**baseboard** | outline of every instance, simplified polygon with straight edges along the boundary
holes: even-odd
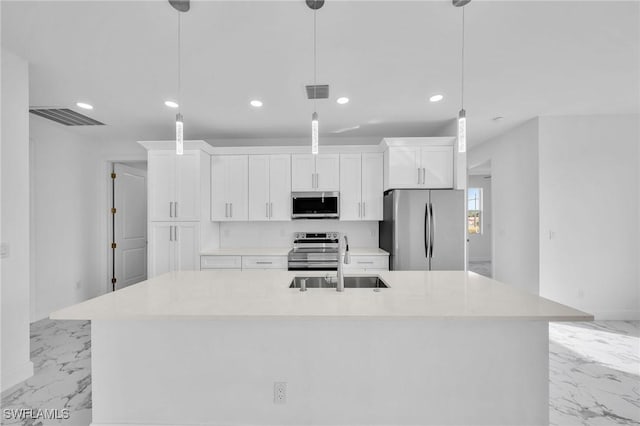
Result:
[[[640,312],[629,310],[624,311],[613,311],[595,312],[594,315],[596,321],[601,320],[620,320],[625,321],[636,320],[640,320]]]
[[[2,392],[3,392],[33,376],[33,363],[29,361],[25,363],[9,370],[10,371],[3,370],[1,380],[2,388]]]
[[[469,262],[490,262],[492,258],[488,257],[469,257]]]

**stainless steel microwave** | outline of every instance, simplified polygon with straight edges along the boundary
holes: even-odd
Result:
[[[340,208],[339,192],[292,192],[292,215],[292,219],[338,219]]]

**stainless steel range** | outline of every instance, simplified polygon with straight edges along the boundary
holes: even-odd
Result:
[[[338,266],[339,250],[339,233],[335,232],[319,233],[304,233],[300,232],[294,234],[293,248],[288,255],[288,270],[301,270],[336,271]]]

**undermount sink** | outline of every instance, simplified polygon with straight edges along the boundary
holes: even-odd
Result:
[[[390,288],[383,280],[376,276],[346,276],[344,279],[344,288],[366,288],[371,289]],[[289,287],[290,288],[301,288],[301,280],[305,279],[307,288],[337,288],[337,280],[335,276],[322,277],[316,276],[295,276]]]

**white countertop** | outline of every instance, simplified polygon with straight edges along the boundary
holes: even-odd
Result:
[[[223,248],[203,250],[200,254],[202,255],[223,256],[223,255],[230,256],[287,256],[292,247],[287,247],[285,248]],[[369,256],[373,255],[388,256],[389,253],[379,248],[373,247],[350,247],[350,251],[351,255],[356,256],[365,255]]]
[[[513,287],[471,272],[455,271],[392,271],[366,275],[378,275],[391,286],[376,293],[371,289],[346,289],[341,294],[333,289],[309,289],[305,293],[288,287],[294,275],[324,275],[317,272],[300,273],[285,271],[217,271],[189,271],[169,273],[52,313],[51,319],[191,319],[293,318],[386,319],[421,318],[542,320],[549,321],[583,321],[594,320],[591,315],[525,292]]]

